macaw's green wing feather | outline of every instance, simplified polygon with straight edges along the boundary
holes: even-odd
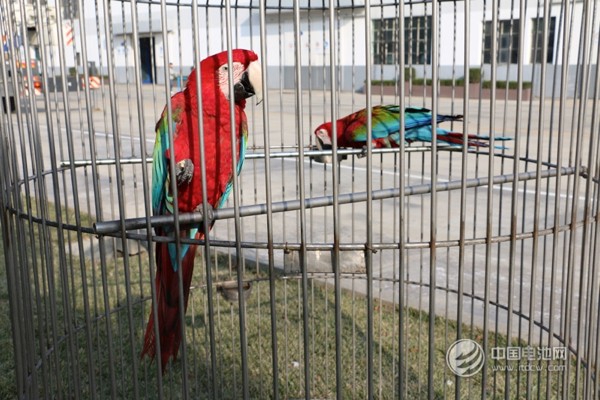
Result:
[[[168,129],[170,124],[174,140],[178,135],[182,127],[181,120],[185,117],[184,97],[182,91],[173,96],[171,100],[172,110],[170,119],[165,107],[160,118],[156,125],[156,136],[153,154],[152,195],[152,205],[154,215],[168,215],[173,213],[174,205],[174,201],[170,179],[170,163],[168,155],[173,153],[170,145]],[[169,243],[168,246],[172,266],[176,271],[178,267],[175,243]],[[198,231],[198,227],[194,227],[185,231],[185,238],[193,238]],[[180,259],[184,258],[190,246],[189,244],[182,244],[180,248]],[[168,234],[171,229],[166,229],[160,234]]]
[[[173,212],[173,197],[171,193],[169,178],[169,162],[167,156],[170,146],[168,130],[170,125],[174,139],[177,135],[180,121],[184,113],[183,97],[181,91],[172,97],[172,110],[170,120],[166,107],[155,127],[156,135],[153,153],[152,196],[152,205],[154,215],[159,215]]]
[[[154,215],[160,214],[165,207],[165,184],[167,180],[168,172],[168,165],[165,155],[166,151],[169,149],[168,128],[168,119],[165,111],[158,122],[156,128],[156,137],[153,152],[152,187],[152,206]],[[175,128],[175,124],[171,125]],[[172,199],[171,201],[171,208],[172,206]]]
[[[400,130],[400,124],[399,115],[400,107],[393,105],[389,106],[377,106],[372,108],[372,135],[373,139],[377,139],[384,138]]]
[[[399,106],[376,106],[372,108],[371,118],[372,126],[372,138],[377,139],[384,138],[394,133],[399,131]],[[344,118],[345,126],[344,135],[349,142],[366,142],[367,138],[367,115],[366,108]]]

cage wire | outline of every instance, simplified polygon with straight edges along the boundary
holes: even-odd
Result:
[[[1,219],[6,285],[2,285],[3,334],[2,397],[8,398],[487,398],[599,398],[598,363],[599,246],[598,199],[599,159],[598,1],[308,1],[0,0],[2,60],[0,64],[1,120]],[[234,48],[254,49],[262,65],[264,101],[247,103],[249,140],[245,163],[226,206],[208,214],[216,222],[208,237],[199,243],[180,355],[162,372],[156,360],[140,359],[145,327],[156,293],[152,286],[157,267],[153,249],[161,239],[152,228],[201,222],[205,213],[153,216],[151,209],[151,175],[154,126],[171,95],[183,88],[192,67],[211,54]],[[438,125],[459,133],[489,135],[491,147],[450,146],[441,141],[405,143],[406,129],[400,128],[399,148],[317,149],[314,131],[321,123],[382,104],[430,108],[433,114],[461,114],[462,120]]]

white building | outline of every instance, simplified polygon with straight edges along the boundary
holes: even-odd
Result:
[[[518,2],[500,2],[500,8],[492,11],[490,2],[470,1],[468,53],[470,67],[481,68],[484,79],[490,79],[493,12],[497,11],[497,80],[516,80],[519,62],[523,67],[523,80],[533,82],[535,92],[539,91],[539,78],[542,59],[542,45],[546,40],[548,75],[558,81],[564,58],[570,65],[583,64],[581,58],[585,53],[594,75],[598,51],[599,23],[585,31],[582,26],[571,26],[571,21],[581,20],[584,1],[568,2],[568,15],[562,3],[552,0],[550,5],[547,38],[542,38],[544,6],[530,0],[521,17]],[[85,9],[81,11],[82,24],[77,20],[71,21],[75,31],[74,46],[67,51],[67,64],[82,67],[82,47],[86,46],[88,60],[99,66],[102,73],[106,73],[110,54],[118,82],[132,81],[134,68],[141,68],[143,82],[164,83],[167,62],[173,63],[175,73],[186,76],[194,64],[194,33],[190,1],[180,2],[181,7],[167,6],[164,34],[160,5],[137,4],[137,27],[132,19],[130,2],[110,2],[110,35],[105,32],[104,9],[96,10],[93,1],[85,0]],[[339,86],[343,90],[359,90],[364,86],[366,62],[371,62],[372,79],[394,79],[398,76],[399,8],[390,1],[383,1],[371,6],[367,20],[363,2],[340,0],[333,14],[335,53]],[[296,17],[290,0],[279,2],[268,0],[267,4],[266,23],[267,60],[262,62],[268,67],[270,87],[294,88],[296,79],[294,68],[298,54],[302,68],[303,87],[328,88],[331,45],[328,3],[323,1],[325,8],[306,9],[307,0],[300,3],[298,38],[295,27]],[[417,77],[430,77],[431,73],[433,34],[438,40],[440,78],[460,78],[464,75],[465,29],[464,2],[439,2],[439,30],[432,30],[432,4],[427,1],[404,6],[405,64],[412,67]],[[197,20],[200,58],[227,47],[227,20],[220,1],[211,1],[198,8]],[[260,16],[257,3],[247,0],[233,3],[231,18],[232,43],[236,47],[260,49]],[[575,68],[569,68],[570,95],[575,91]],[[366,28],[370,31],[370,43],[366,43]],[[139,60],[135,58],[134,46],[139,48]],[[552,87],[552,79],[546,79],[547,88]],[[522,61],[518,56],[521,47]]]

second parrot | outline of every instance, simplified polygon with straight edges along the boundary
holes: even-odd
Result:
[[[372,140],[374,148],[382,148],[399,147],[400,141],[400,107],[396,105],[381,105],[372,107],[371,111],[372,129]],[[365,148],[367,139],[367,110],[363,109],[336,120],[337,147]],[[405,141],[409,143],[414,141],[429,142],[433,141],[432,126],[433,115],[429,109],[409,107],[404,110]],[[320,125],[315,131],[317,147],[322,150],[332,148],[333,122],[327,122]],[[463,134],[446,130],[438,127],[436,131],[436,140],[455,146],[464,146]],[[467,146],[478,147],[489,147],[489,136],[475,135],[468,135]],[[438,124],[447,121],[462,121],[462,115],[446,115],[438,114],[436,119]],[[508,140],[504,137],[496,137],[495,140]]]

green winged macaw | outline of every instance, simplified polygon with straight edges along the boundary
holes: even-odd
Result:
[[[200,64],[202,100],[202,109],[198,110],[197,78],[195,70],[191,72],[184,90],[171,97],[171,120],[165,109],[156,125],[156,139],[153,153],[152,204],[154,215],[172,215],[176,207],[181,214],[203,210],[203,202],[198,116],[201,111],[204,136],[206,180],[206,197],[211,208],[218,208],[224,205],[232,188],[233,173],[239,174],[244,160],[248,134],[247,119],[245,113],[246,99],[255,95],[260,102],[262,86],[261,70],[257,55],[250,50],[236,49],[232,51],[232,64],[228,64],[228,52],[222,52],[202,60]],[[182,268],[184,298],[183,305],[187,306],[197,245],[180,244],[178,260],[176,243],[157,242],[155,251],[157,268],[155,285],[158,316],[151,311],[145,334],[144,344],[141,356],[155,357],[157,350],[154,323],[158,321],[161,364],[164,371],[169,359],[176,359],[182,338],[178,276],[177,269]],[[205,235],[203,225],[181,228],[181,238],[200,239]],[[171,227],[156,227],[156,235],[173,237],[174,233]],[[233,76],[234,99],[230,99],[229,67]],[[230,100],[234,101],[235,127],[231,126]],[[237,167],[234,171],[232,160],[232,144],[237,150]],[[170,161],[173,157],[176,167],[175,177],[170,174]],[[177,191],[177,203],[175,203],[171,180],[175,180]],[[169,140],[168,129],[170,125],[173,133],[173,144]],[[231,129],[235,130],[236,143],[232,143]]]
[[[373,148],[382,148],[399,147],[400,141],[400,107],[396,105],[378,105],[371,108],[372,132]],[[367,133],[367,110],[363,109],[336,120],[337,147],[362,148],[366,147]],[[433,141],[432,128],[432,112],[425,108],[408,107],[404,109],[405,141],[410,143],[415,141],[428,142]],[[329,149],[332,145],[332,122],[326,122],[317,127],[314,133],[317,139],[316,144],[319,149]],[[456,146],[463,146],[463,134],[449,131],[438,127],[436,136],[437,140]],[[468,135],[467,145],[475,147],[488,147],[489,136],[475,135]],[[462,121],[462,115],[445,115],[437,114],[437,124],[447,121]],[[507,140],[507,137],[496,137],[496,140]]]

